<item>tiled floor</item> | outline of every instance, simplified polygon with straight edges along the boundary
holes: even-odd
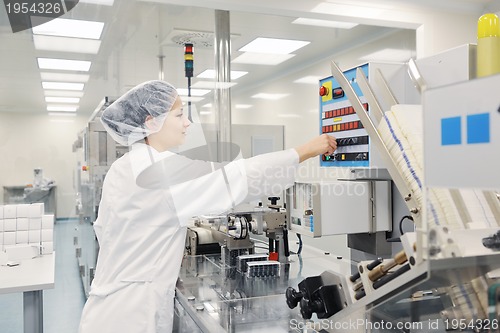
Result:
[[[54,234],[55,240],[56,261],[55,282],[55,288],[44,291],[44,333],[77,333],[81,313],[85,301],[82,283],[79,277],[78,267],[73,242],[73,238],[76,234],[77,221],[57,221]],[[23,333],[23,296],[20,292],[15,294],[4,294],[0,295],[0,333]]]

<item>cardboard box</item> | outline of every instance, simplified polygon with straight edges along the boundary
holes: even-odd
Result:
[[[54,227],[54,215],[43,215],[42,218],[42,229],[53,229]]]
[[[29,207],[28,217],[31,218],[40,218],[43,216],[44,212],[44,203],[32,203]]]
[[[4,219],[4,231],[9,232],[15,232],[17,229],[17,219],[13,218],[7,218],[9,219]]]
[[[29,204],[20,204],[16,205],[16,217],[25,218],[29,217],[28,216],[29,210]]]
[[[29,230],[29,243],[39,243],[41,240],[41,230]]]
[[[29,218],[29,230],[40,230],[42,226],[42,218],[40,217],[38,218]]]
[[[17,231],[16,234],[16,244],[28,244],[28,232],[27,230],[25,231]]]
[[[5,205],[3,211],[4,219],[12,219],[17,217],[17,212],[16,205]]]
[[[53,242],[42,242],[41,250],[41,254],[49,254],[53,253],[54,249]]]
[[[41,241],[44,242],[53,242],[53,229],[42,229],[41,232]]]
[[[19,218],[18,216],[16,223],[16,227],[17,231],[25,231],[29,230],[29,219],[27,218]]]
[[[3,234],[4,246],[7,245],[15,245],[16,239],[16,232],[12,231],[14,232],[4,232]]]

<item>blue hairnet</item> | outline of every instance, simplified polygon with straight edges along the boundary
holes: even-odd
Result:
[[[130,90],[114,102],[104,110],[101,116],[101,120],[106,130],[111,136],[115,140],[119,143],[127,146],[146,137],[151,134],[160,130],[162,126],[157,126],[153,129],[144,126],[146,118],[149,115],[155,118],[157,124],[162,125],[164,121],[168,111],[170,111],[178,95],[176,89],[170,84],[166,82],[158,80],[152,80],[138,85]]]

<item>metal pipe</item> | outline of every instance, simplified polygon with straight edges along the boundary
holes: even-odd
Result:
[[[230,80],[230,16],[229,11],[215,10],[215,41],[214,45],[215,57],[215,67],[216,77],[214,97],[214,110],[217,127],[218,139],[218,157],[219,161],[229,160],[231,153],[227,144],[231,142],[231,100],[229,84]]]

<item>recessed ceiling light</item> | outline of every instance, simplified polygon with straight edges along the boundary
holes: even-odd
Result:
[[[310,11],[316,13],[346,16],[366,18],[375,18],[384,12],[390,9],[389,7],[385,8],[382,8],[373,4],[366,4],[362,6],[358,4],[347,4],[321,2]]]
[[[65,70],[84,71],[89,71],[91,65],[91,61],[73,60],[64,59],[44,58],[37,58],[39,67],[41,69]]]
[[[32,31],[34,35],[44,35],[68,37],[95,39],[100,39],[104,25],[104,23],[100,22],[69,19],[57,18],[42,24],[33,27]]]
[[[79,103],[80,99],[81,98],[73,97],[55,97],[47,96],[49,97],[45,97],[45,101],[49,103]]]
[[[70,117],[75,117],[76,115],[76,113],[64,112],[49,112],[48,114],[49,116],[53,116]]]
[[[207,69],[196,76],[197,78],[214,79],[216,78],[216,74],[215,70],[209,69]],[[245,71],[230,71],[230,76],[231,80],[235,80],[249,73]]]
[[[278,100],[283,98],[289,95],[288,93],[275,94],[267,93],[259,93],[252,96],[250,97],[254,98],[270,100]]]
[[[89,79],[89,75],[85,74],[78,74],[64,73],[46,72],[42,72],[40,73],[42,81],[57,81],[62,82],[60,81],[69,82],[87,82]]]
[[[80,53],[93,54],[97,54],[99,50],[101,42],[100,40],[86,39],[77,38],[61,37],[52,36],[34,35],[33,38],[35,49],[40,50],[48,51],[67,52]]]
[[[296,55],[292,54],[273,54],[255,53],[245,52],[233,60],[232,63],[248,64],[269,65],[277,65],[281,63],[290,59]]]
[[[42,85],[43,89],[62,90],[71,90],[82,91],[84,87],[84,84],[82,83],[59,82],[42,82]]]
[[[239,51],[244,52],[261,53],[284,54],[289,54],[311,43],[307,41],[291,40],[284,39],[268,38],[258,37],[250,43],[239,49]]]
[[[51,96],[70,97],[83,97],[84,93],[83,91],[79,91],[61,90],[44,90],[44,95],[47,96]]]
[[[210,90],[217,89],[227,89],[236,85],[238,83],[234,82],[225,82],[205,81],[198,81],[191,86],[192,88],[201,89],[212,89]]]
[[[191,89],[191,96],[203,96],[210,92],[210,90],[206,89]],[[184,88],[178,88],[177,91],[180,96],[188,96],[188,89]]]
[[[81,0],[78,2],[83,3],[95,4],[98,5],[113,6],[114,0]]]
[[[78,108],[78,106],[66,106],[52,105],[48,105],[47,107],[47,111],[64,112],[76,112]]]
[[[358,25],[357,23],[345,22],[326,20],[315,19],[303,18],[298,18],[291,23],[296,24],[307,25],[333,28],[350,29]]]
[[[211,103],[207,103],[207,104],[202,105],[202,107],[207,108],[211,108],[212,106],[212,104]]]
[[[213,113],[210,111],[200,111],[199,114],[202,115],[209,115]]]

